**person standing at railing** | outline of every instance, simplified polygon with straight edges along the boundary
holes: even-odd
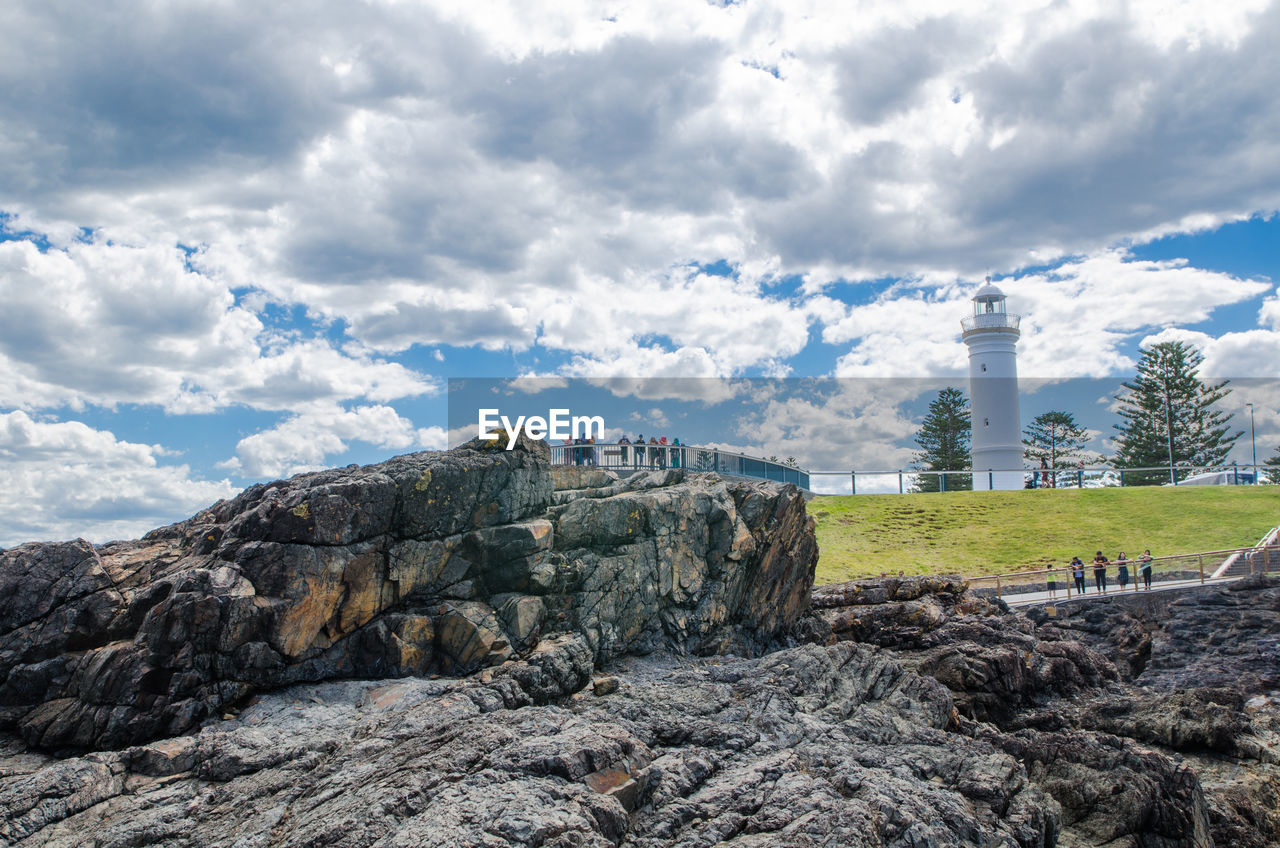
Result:
[[[1101,550],[1096,552],[1094,562],[1094,567],[1095,585],[1098,592],[1104,594],[1106,593],[1108,559]]]
[[[672,446],[673,450],[671,451],[672,461],[672,467],[676,468],[681,466],[681,457],[682,451],[678,448],[682,447],[677,436],[672,441]]]
[[[633,450],[634,454],[634,467],[638,469],[644,464],[645,454],[646,448],[644,447],[645,441],[643,434],[638,434]]]
[[[648,447],[649,454],[648,455],[650,467],[656,467],[659,460],[659,443],[656,437],[651,436],[648,441],[649,449]]]
[[[1151,590],[1152,570],[1152,562],[1153,558],[1149,549],[1146,549],[1139,559],[1140,564],[1139,573],[1147,590]]]
[[[1071,572],[1076,589],[1079,594],[1084,594],[1086,590],[1085,575],[1085,565],[1078,556],[1074,556],[1070,564]]]
[[[1116,561],[1118,582],[1122,592],[1126,589],[1129,578],[1129,566],[1130,560],[1128,560],[1125,553],[1121,550]],[[1136,587],[1136,578],[1135,580],[1135,589]]]

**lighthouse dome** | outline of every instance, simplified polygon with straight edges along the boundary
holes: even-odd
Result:
[[[986,283],[978,289],[973,298],[976,301],[992,301],[1006,298],[1004,293],[988,279]]]

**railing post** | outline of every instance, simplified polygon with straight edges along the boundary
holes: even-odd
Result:
[[[856,471],[851,471],[851,494],[856,495]]]
[[[994,480],[993,471],[989,468],[989,478],[988,491],[994,491]]]
[[[1198,558],[1199,563],[1200,579],[1201,584],[1204,584],[1205,580],[1204,567],[1204,557],[1201,553]]]
[[[899,494],[904,494],[903,479],[903,473],[900,469],[898,473],[899,490]]]
[[[1125,485],[1125,469],[1122,467],[1119,474],[1120,486],[1122,489]]]
[[[995,578],[997,593],[997,598],[1001,597],[1002,592],[1001,587],[1000,576],[997,574]]]

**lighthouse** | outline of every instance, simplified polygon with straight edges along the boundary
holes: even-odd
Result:
[[[973,298],[973,315],[962,319],[962,339],[968,348],[971,408],[971,463],[974,490],[1010,490],[1023,488],[1022,456],[1016,362],[1016,345],[1020,336],[1018,315],[1007,313],[1006,297],[988,278]]]

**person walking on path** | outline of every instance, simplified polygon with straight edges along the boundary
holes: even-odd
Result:
[[[1074,556],[1070,564],[1071,571],[1077,593],[1084,594],[1086,590],[1085,577],[1085,565],[1078,556]]]
[[[1105,556],[1100,549],[1095,555],[1094,566],[1095,585],[1098,592],[1102,594],[1106,594],[1107,568],[1109,561]]]
[[[1121,591],[1126,589],[1129,578],[1129,568],[1130,560],[1128,560],[1125,553],[1121,550],[1116,561],[1117,569],[1117,576]],[[1138,583],[1135,578],[1135,590]]]
[[[1152,570],[1152,556],[1150,550],[1146,549],[1143,554],[1139,559],[1140,564],[1139,573],[1147,590],[1151,590]]]

